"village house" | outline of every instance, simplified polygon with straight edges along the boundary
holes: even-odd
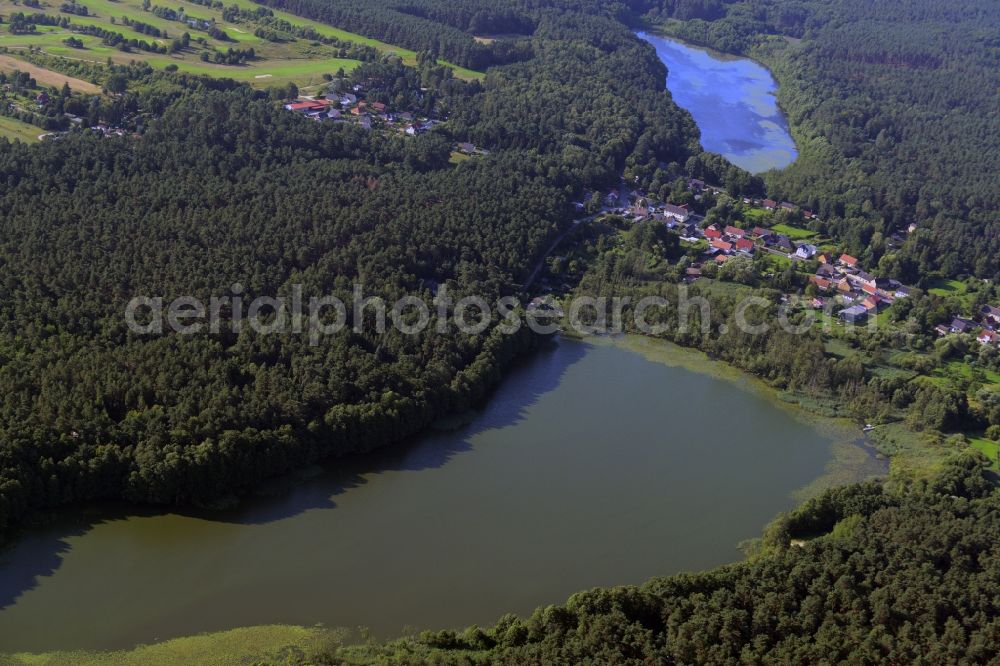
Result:
[[[742,252],[748,254],[753,254],[755,246],[753,242],[749,239],[745,238],[738,238],[735,243],[735,247],[737,251]]]
[[[867,309],[877,312],[885,307],[887,303],[877,295],[869,295],[860,303]]]
[[[815,245],[807,244],[801,244],[796,248],[795,255],[801,259],[808,259],[814,256],[817,252],[817,248]]]
[[[466,154],[471,154],[475,152],[475,148],[474,144],[467,142],[461,142],[457,144],[457,146],[459,151]],[[613,192],[615,200],[616,202],[618,198],[617,192]]]
[[[832,285],[832,281],[826,278],[822,277],[818,275],[814,275],[809,278],[810,283],[815,284],[820,290],[825,291],[829,290]]]
[[[705,189],[705,182],[699,179],[690,178],[688,182],[688,186],[691,190],[699,193]]]
[[[868,310],[862,305],[854,305],[844,309],[838,315],[840,319],[847,323],[857,323],[863,321],[868,315]]]
[[[712,248],[726,253],[732,252],[734,247],[732,243],[721,239],[713,239],[710,244]]]
[[[952,333],[967,333],[974,329],[976,326],[975,322],[965,318],[955,316],[949,326],[949,331]]]
[[[939,324],[934,327],[934,329],[939,336],[945,336],[951,332],[948,326],[943,324]]]
[[[755,226],[751,233],[752,236],[766,241],[766,239],[771,237],[774,234],[771,230],[757,226]]]
[[[993,344],[1000,345],[1000,333],[994,332],[995,331],[983,330],[977,337],[977,341],[985,345]]]
[[[773,211],[777,206],[777,202],[773,200],[769,199],[763,199],[762,205],[766,210]]]
[[[285,110],[297,112],[304,114],[308,114],[327,110],[329,106],[328,102],[324,100],[296,100],[283,106]]]
[[[646,218],[650,214],[651,210],[646,199],[642,198],[638,198],[630,207],[630,213],[638,220]]]
[[[681,232],[681,237],[682,239],[690,242],[697,241],[700,234],[698,226],[692,223],[688,223],[683,228]]]
[[[682,223],[686,222],[691,217],[691,213],[686,205],[680,206],[668,203],[664,206],[663,210],[664,216],[671,217]]]
[[[840,256],[838,263],[849,268],[856,268],[858,263],[858,259],[845,253]]]
[[[714,258],[715,262],[720,265],[725,263],[729,258],[727,255],[719,253]]]
[[[1000,307],[996,307],[988,305],[984,305],[981,310],[980,314],[981,314],[985,323],[994,326],[1000,325]]]
[[[724,232],[726,235],[738,238],[743,238],[747,233],[746,231],[740,228],[731,225],[727,225],[724,230]]]
[[[713,224],[708,227],[704,230],[704,234],[705,238],[712,240],[722,238],[722,233],[717,226]]]
[[[791,253],[794,249],[793,244],[787,235],[779,234],[773,239],[773,245],[777,248],[787,253]]]
[[[797,206],[791,203],[786,201],[780,203],[780,208],[785,211],[792,212],[799,210]]]
[[[832,265],[828,264],[822,264],[817,267],[816,274],[827,278],[834,278],[838,276],[839,272]]]

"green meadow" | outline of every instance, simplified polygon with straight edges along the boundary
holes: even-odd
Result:
[[[38,127],[15,119],[10,117],[0,116],[0,135],[11,140],[20,140],[29,143],[37,142],[40,134],[45,132]]]
[[[41,9],[26,8],[9,0],[0,0],[0,15],[7,16],[18,11],[39,11],[52,15],[66,16],[73,24],[94,26],[120,33],[127,38],[167,44],[187,31],[192,37],[191,47],[177,54],[163,55],[137,50],[126,52],[104,45],[99,37],[79,34],[54,26],[38,26],[35,34],[0,33],[0,47],[7,47],[14,56],[18,50],[37,48],[51,55],[103,63],[109,58],[116,62],[145,61],[158,69],[174,65],[181,71],[243,81],[262,87],[293,82],[303,88],[322,83],[324,74],[336,74],[338,70],[351,71],[360,61],[339,58],[337,49],[304,39],[274,44],[254,35],[256,25],[250,22],[236,24],[224,21],[220,10],[178,0],[158,0],[152,4],[186,12],[189,17],[210,19],[234,41],[227,42],[210,38],[207,33],[191,29],[179,22],[167,20],[143,10],[141,0],[78,0],[91,14],[85,17],[60,13],[57,0],[44,0]],[[273,15],[295,25],[312,28],[322,35],[373,47],[387,54],[396,54],[408,64],[416,64],[416,52],[276,10]],[[242,65],[223,65],[201,60],[202,53],[223,52],[230,48],[253,48],[259,58]],[[164,31],[168,37],[157,39],[140,33],[122,24],[123,17],[143,22]],[[451,67],[459,78],[482,78],[482,73],[444,63]],[[63,43],[70,35],[82,41],[85,48],[72,48]],[[250,10],[259,6],[249,0],[234,0],[230,3]],[[205,47],[195,43],[198,38],[205,38]]]

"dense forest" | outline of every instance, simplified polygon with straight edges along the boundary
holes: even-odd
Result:
[[[971,275],[1000,279],[1000,192],[995,175],[1000,171],[1000,66],[1000,5],[990,0],[962,0],[944,3],[933,0],[845,0],[837,2],[814,0],[638,0],[630,6],[650,21],[687,40],[762,59],[775,73],[780,83],[778,97],[794,129],[801,156],[792,166],[767,177],[773,198],[791,200],[820,213],[822,230],[849,243],[871,265],[911,283],[933,270],[949,276]],[[919,228],[901,249],[879,265],[891,233],[914,222]]]
[[[745,562],[702,573],[652,579],[643,585],[579,592],[562,605],[538,608],[529,618],[506,615],[491,627],[435,632],[381,646],[347,647],[307,657],[308,663],[329,664],[654,664],[853,663],[936,664],[992,663],[1000,658],[998,588],[1000,577],[1000,501],[977,453],[952,459],[934,478],[918,485],[895,487],[873,482],[829,491],[776,520],[766,531],[754,554]]]
[[[129,128],[117,136],[82,130],[36,146],[2,142],[0,153],[0,381],[0,529],[17,524],[28,511],[75,501],[106,497],[158,503],[211,502],[272,475],[322,457],[380,446],[416,432],[444,413],[466,409],[484,396],[511,357],[533,345],[532,334],[437,335],[435,321],[422,336],[349,328],[312,346],[307,335],[259,335],[250,330],[140,336],[125,329],[124,306],[134,295],[226,297],[237,283],[245,304],[258,295],[289,297],[293,284],[302,284],[307,297],[331,294],[350,304],[353,283],[390,302],[406,294],[431,298],[431,285],[447,285],[456,299],[472,292],[489,300],[511,292],[574,214],[570,202],[588,189],[617,185],[623,169],[657,163],[684,164],[698,152],[696,127],[662,89],[663,68],[653,53],[616,20],[551,9],[531,14],[537,33],[519,52],[530,59],[492,68],[484,81],[458,82],[436,64],[440,36],[450,34],[434,14],[435,36],[415,30],[407,42],[423,46],[417,69],[405,71],[394,57],[361,66],[350,81],[372,87],[372,96],[448,117],[447,124],[416,138],[368,131],[348,124],[318,123],[281,109],[277,101],[291,90],[255,91],[239,84],[132,66],[61,62],[66,71],[99,81],[114,94],[89,101],[85,119]],[[455,166],[448,161],[454,142],[472,140],[490,152]],[[45,66],[47,56],[25,54]]]

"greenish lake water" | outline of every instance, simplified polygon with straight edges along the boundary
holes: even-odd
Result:
[[[640,582],[655,575],[703,569],[742,558],[737,543],[758,535],[766,522],[796,503],[792,493],[823,475],[836,450],[833,435],[818,430],[746,382],[693,370],[701,356],[649,341],[586,343],[563,339],[514,368],[481,412],[456,430],[432,433],[376,455],[348,458],[226,512],[145,512],[106,506],[68,511],[59,523],[31,531],[0,555],[0,651],[116,648],[233,627],[275,623],[358,627],[366,624],[378,636],[389,637],[409,628],[440,628],[489,623],[505,612],[529,613],[537,605],[561,602],[579,589]]]
[[[701,132],[701,143],[706,150],[722,154],[733,163],[753,173],[782,168],[792,163],[798,155],[786,121],[775,100],[776,83],[768,70],[752,60],[727,56],[687,45],[676,40],[640,32],[638,36],[652,45],[668,70],[666,85],[677,104],[691,113]]]

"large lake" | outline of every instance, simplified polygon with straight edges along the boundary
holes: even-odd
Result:
[[[768,520],[796,503],[792,493],[823,475],[839,444],[748,383],[695,369],[714,366],[699,355],[652,341],[633,338],[612,343],[555,342],[513,369],[484,409],[463,426],[430,434],[377,455],[340,460],[336,467],[276,488],[227,513],[126,513],[109,506],[70,511],[59,524],[31,531],[0,557],[0,651],[123,647],[212,630],[271,623],[369,627],[379,636],[393,636],[406,628],[440,628],[489,623],[505,612],[527,613],[540,604],[558,603],[582,588],[640,582],[654,575],[703,569],[742,558],[737,542],[757,535]],[[859,465],[859,476],[877,471],[877,463]]]
[[[701,132],[701,143],[706,150],[722,154],[733,163],[753,173],[782,168],[796,160],[797,152],[786,121],[775,101],[776,83],[768,70],[752,60],[731,57],[686,45],[675,40],[640,32],[638,36],[652,45],[668,70],[666,85],[677,104],[691,113]]]

